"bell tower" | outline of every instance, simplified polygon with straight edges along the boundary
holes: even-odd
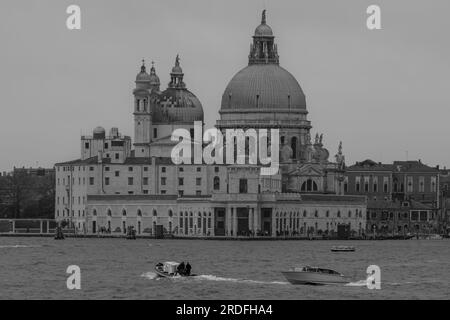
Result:
[[[140,73],[136,76],[136,87],[133,91],[134,99],[134,118],[135,134],[134,138],[135,156],[138,157],[149,157],[149,145],[151,141],[151,134],[152,118],[150,104],[150,98],[152,86],[152,78],[146,71],[145,61],[143,59]],[[154,72],[154,67],[152,71]]]

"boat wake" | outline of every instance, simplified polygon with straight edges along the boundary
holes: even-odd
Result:
[[[367,280],[358,280],[360,281],[352,282],[345,284],[345,286],[358,287],[362,287],[367,286]]]
[[[9,248],[35,248],[40,247],[42,246],[36,245],[0,245],[0,249]]]
[[[266,281],[252,280],[246,279],[232,278],[220,277],[212,275],[201,275],[193,277],[195,280],[216,281],[226,282],[241,283],[260,284],[273,285],[271,284],[280,285],[284,285],[289,284],[289,282],[277,281]]]
[[[246,279],[230,278],[222,277],[211,275],[196,275],[198,276],[186,277],[178,276],[169,278],[171,280],[182,281],[192,280],[199,281],[214,281],[223,282],[242,283],[252,284],[275,285],[285,285],[289,284],[288,282],[278,281],[263,281]],[[140,276],[149,280],[153,280],[168,279],[166,278],[160,277],[154,272],[146,272]]]
[[[147,272],[141,275],[141,277],[143,277],[149,280],[155,280],[159,279],[158,275],[154,272]]]

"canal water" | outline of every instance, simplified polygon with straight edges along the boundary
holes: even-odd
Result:
[[[0,299],[450,299],[450,240],[358,241],[251,241],[165,240],[85,239],[67,239],[63,241],[56,241],[50,238],[0,238]],[[298,265],[308,265],[332,268],[352,278],[352,283],[345,285],[311,286],[294,286],[286,282],[280,271]],[[157,278],[152,268],[158,261],[189,261],[198,277],[170,279]],[[365,286],[366,270],[369,265],[378,265],[381,270],[381,290],[370,290]],[[81,290],[68,290],[66,284],[67,277],[66,270],[69,265],[78,265],[81,270]],[[352,245],[358,249],[352,253],[331,253],[330,248],[335,245]]]

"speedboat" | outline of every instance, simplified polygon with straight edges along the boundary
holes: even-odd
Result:
[[[319,285],[334,284],[344,284],[352,282],[346,277],[342,274],[336,271],[329,269],[315,267],[305,266],[303,267],[296,267],[282,273],[291,284]]]
[[[353,252],[355,251],[355,247],[351,246],[333,246],[331,249],[332,252]]]
[[[170,278],[182,276],[182,277],[195,276],[197,275],[193,274],[187,275],[183,274],[179,274],[177,270],[178,267],[180,263],[176,262],[169,261],[169,262],[160,263],[156,264],[155,268],[155,272],[156,272],[158,276],[163,277]]]

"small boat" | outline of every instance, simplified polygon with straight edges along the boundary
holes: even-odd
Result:
[[[170,261],[168,262],[160,263],[156,264],[155,268],[155,272],[156,272],[158,276],[163,277],[169,278],[178,277],[182,277],[197,276],[194,274],[187,275],[183,274],[179,274],[177,270],[178,267],[180,263],[176,262],[172,262]]]
[[[342,274],[336,271],[329,269],[315,267],[306,266],[293,268],[291,270],[282,272],[286,279],[292,284],[316,285],[337,284],[344,284],[349,283],[352,281],[346,277]]]
[[[355,251],[355,247],[351,246],[333,246],[331,249],[332,252],[353,252]]]

